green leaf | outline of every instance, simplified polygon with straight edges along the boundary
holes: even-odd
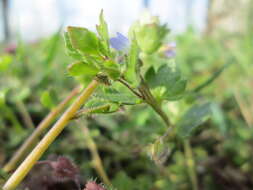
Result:
[[[49,43],[47,49],[47,51],[46,56],[44,61],[47,65],[51,65],[49,64],[54,60],[55,56],[56,58],[58,47],[59,49],[61,36],[60,34],[62,30],[62,27],[60,27],[56,33],[50,38]]]
[[[147,149],[147,153],[148,153],[151,159],[152,160],[158,165],[164,164],[165,162],[168,158],[170,154],[171,149],[170,148],[168,142],[163,141],[162,139],[158,139],[153,143],[149,145],[148,145]]]
[[[5,179],[3,180],[7,180],[9,178],[8,173],[4,171],[4,170],[0,168],[0,178]],[[1,180],[0,179],[0,181],[1,181]]]
[[[176,132],[178,136],[182,138],[189,137],[193,131],[197,129],[198,125],[199,126],[207,120],[210,116],[212,112],[211,111],[211,103],[204,103],[206,104],[198,105],[194,105],[187,111],[185,113],[181,118],[176,124]]]
[[[7,88],[3,88],[5,89],[0,90],[0,107],[4,105],[5,105],[6,101],[6,96],[9,89]]]
[[[136,70],[138,59],[139,52],[139,48],[138,46],[135,38],[133,38],[131,42],[131,44],[129,53],[127,61],[127,69],[125,73],[126,79],[131,82],[134,83],[137,83]],[[138,84],[134,84],[136,85]]]
[[[105,52],[107,55],[110,54],[109,39],[109,35],[107,23],[105,22],[103,14],[103,10],[101,10],[99,18],[99,25],[97,25],[97,31],[101,39],[102,43],[103,46],[106,52]]]
[[[89,29],[78,27],[74,27],[70,26],[69,28],[68,26],[68,32],[71,44],[72,44],[73,48],[78,50],[85,55],[94,55],[98,56],[99,54],[99,41],[95,33],[88,30]]]
[[[106,60],[103,64],[104,68],[102,69],[111,79],[116,80],[120,77],[120,69],[118,64],[112,60]]]
[[[71,57],[77,60],[82,60],[82,55],[75,49],[73,47],[70,40],[69,36],[67,32],[65,32],[64,35],[65,45],[67,50],[67,54]]]
[[[115,177],[112,182],[114,184],[112,185],[118,188],[118,189],[123,190],[136,189],[135,187],[134,180],[128,176],[127,175],[125,172],[121,171],[122,172],[117,173]]]
[[[47,90],[45,91],[41,94],[40,100],[41,104],[47,108],[51,109],[55,106],[51,93],[50,95],[50,91]]]
[[[94,98],[93,98],[88,102],[86,103],[85,108],[89,109],[91,111],[88,113],[99,113],[103,114],[108,113],[112,113],[117,111],[120,105],[113,103],[108,102],[100,99]]]
[[[16,94],[12,96],[11,101],[15,102],[22,101],[29,97],[29,96],[31,93],[31,92],[30,88],[26,87],[21,88],[23,89],[15,89],[18,90],[18,93],[14,93]]]
[[[82,76],[80,75],[87,76],[95,76],[99,71],[96,67],[90,64],[79,61],[80,62],[75,62],[68,66],[68,71],[71,76]]]
[[[145,78],[151,88],[155,96],[155,94],[159,94],[159,98],[167,100],[176,100],[181,98],[185,91],[187,81],[186,80],[181,78],[181,74],[178,69],[171,67],[167,65],[163,65],[158,69],[157,73],[153,67],[152,67],[148,70],[145,76]]]
[[[139,103],[139,99],[132,95],[132,94],[125,92],[120,92],[115,89],[108,87],[102,87],[96,92],[95,97],[101,100],[107,101],[110,102],[119,104],[123,104],[134,105]]]
[[[230,65],[234,63],[235,62],[230,62],[225,64],[221,67],[215,72],[205,81],[194,89],[193,92],[198,92],[207,87],[211,84],[221,75],[223,71],[229,67]]]

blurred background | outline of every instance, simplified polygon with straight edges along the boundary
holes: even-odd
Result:
[[[85,26],[92,29],[97,20],[97,16],[102,8],[106,14],[106,19],[110,24],[111,32],[120,31],[127,31],[131,23],[136,20],[145,9],[150,10],[152,14],[159,15],[162,21],[168,23],[173,32],[183,32],[188,26],[192,25],[199,31],[203,31],[205,26],[208,12],[208,0],[181,0],[177,1],[171,0],[162,0],[158,1],[152,0],[132,0],[126,1],[108,0],[100,0],[92,2],[81,0],[44,0],[46,1],[32,0],[23,1],[17,0],[9,0],[5,1],[2,1],[3,16],[9,21],[8,25],[4,24],[4,19],[1,20],[1,30],[7,32],[9,36],[15,36],[18,32],[24,39],[31,40],[35,40],[39,38],[56,32],[60,26],[66,26],[70,25]],[[1,33],[2,40],[4,35],[4,33]]]
[[[77,123],[71,124],[48,150],[43,159],[56,155],[64,155],[71,158],[79,167],[84,181],[93,177],[101,181],[101,177],[92,163],[93,158],[88,143],[91,138],[95,142],[106,172],[114,186],[121,190],[135,189],[139,190],[198,189],[237,189],[247,190],[253,188],[253,79],[252,75],[253,67],[253,0],[92,0],[0,0],[0,139],[0,168],[4,166],[22,143],[45,116],[51,110],[75,87],[76,81],[67,75],[66,67],[71,61],[65,52],[62,34],[66,26],[83,26],[95,31],[95,26],[98,22],[99,12],[103,9],[112,37],[117,31],[126,34],[131,24],[147,11],[160,17],[161,21],[168,24],[171,31],[170,39],[177,43],[177,55],[175,59],[188,81],[188,89],[194,88],[207,80],[212,76],[216,75],[215,79],[205,88],[200,93],[196,99],[207,99],[213,103],[211,119],[200,128],[187,143],[177,142],[169,144],[169,151],[162,166],[158,166],[149,156],[147,147],[165,132],[163,124],[153,111],[143,106],[126,109],[111,115],[97,115],[88,117],[83,120],[86,129],[90,128],[88,135],[83,135]],[[31,182],[30,177],[25,183],[30,187],[37,187],[40,182],[39,177]],[[176,103],[170,101],[169,106],[181,112]],[[229,63],[233,63],[228,67],[220,68]],[[39,176],[44,174],[34,171]]]

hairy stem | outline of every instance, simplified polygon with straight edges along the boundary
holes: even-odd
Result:
[[[143,78],[140,86],[139,89],[142,95],[142,96],[147,104],[149,104],[157,114],[161,117],[164,122],[165,122],[166,126],[170,128],[171,126],[170,120],[169,119],[166,114],[162,109],[161,107],[156,100],[150,91],[148,85],[144,82]]]
[[[10,161],[5,165],[3,169],[5,172],[9,172],[15,169],[16,169],[16,167],[27,154],[29,150],[31,150],[37,142],[40,136],[50,125],[53,122],[60,112],[64,111],[63,110],[73,97],[77,95],[80,91],[81,86],[77,86],[79,87],[74,88],[68,97],[67,97],[55,108],[46,116],[36,128],[33,132],[26,140],[12,157]]]
[[[23,179],[28,173],[34,165],[40,158],[42,155],[48,148],[56,138],[58,136],[80,108],[90,97],[99,84],[98,80],[93,80],[74,102],[64,113],[60,118],[53,126],[39,143],[34,149],[26,158],[8,180],[3,187],[3,190],[12,190],[16,188]]]
[[[91,108],[82,109],[77,112],[72,119],[77,119],[84,115],[90,114],[92,113],[96,113],[98,111],[103,111],[103,110],[105,111],[109,109],[110,109],[110,105],[108,104],[106,104],[104,105]],[[104,112],[107,113],[109,112]]]
[[[152,107],[155,112],[160,116],[165,123],[167,127],[171,127],[171,123],[170,123],[169,119],[165,113],[155,99],[151,93],[148,86],[144,81],[144,79],[142,79],[142,82],[139,88],[140,93],[133,88],[123,79],[118,79],[118,81],[128,88],[130,90],[138,97],[143,100]]]
[[[117,80],[125,86],[131,91],[138,97],[142,99],[143,99],[142,95],[140,93],[130,86],[130,84],[126,83],[128,82],[123,79],[119,79]]]

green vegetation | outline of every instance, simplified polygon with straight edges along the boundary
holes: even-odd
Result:
[[[166,26],[159,23],[158,19],[153,17],[148,24],[134,23],[129,32],[129,38],[120,35],[110,40],[107,25],[101,12],[96,32],[77,27],[68,27],[63,38],[60,31],[51,37],[32,44],[26,44],[21,39],[13,52],[7,52],[2,48],[0,59],[0,165],[0,185],[6,190],[14,189],[21,182],[20,189],[31,188],[43,189],[42,181],[43,169],[37,160],[55,160],[55,154],[70,158],[80,170],[81,182],[74,181],[82,186],[88,180],[94,178],[112,188],[120,190],[140,190],[155,189],[159,190],[178,189],[251,189],[253,185],[252,175],[253,169],[252,156],[253,122],[252,81],[251,74],[253,70],[252,64],[253,58],[252,33],[229,37],[222,41],[210,36],[199,35],[190,29],[186,32],[173,38]],[[11,164],[7,162],[12,159],[19,148],[40,127],[34,128],[49,114],[47,121],[18,158]],[[176,49],[168,42],[172,37],[177,44],[175,58],[170,53]],[[26,159],[18,170],[12,175],[14,171],[25,158]],[[84,90],[77,96],[82,84]],[[40,146],[31,151],[39,141]],[[74,95],[79,97],[72,101]],[[74,186],[67,189],[78,189]],[[51,127],[55,120],[59,120]],[[117,42],[116,47],[112,40]],[[65,111],[67,104],[69,109]]]

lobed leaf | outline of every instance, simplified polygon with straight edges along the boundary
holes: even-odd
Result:
[[[176,68],[172,68],[167,65],[163,65],[158,69],[157,73],[153,67],[152,67],[146,72],[145,77],[146,80],[151,88],[152,89],[160,94],[161,98],[167,100],[176,100],[181,98],[185,91],[187,81],[186,80],[181,78],[181,73]]]

